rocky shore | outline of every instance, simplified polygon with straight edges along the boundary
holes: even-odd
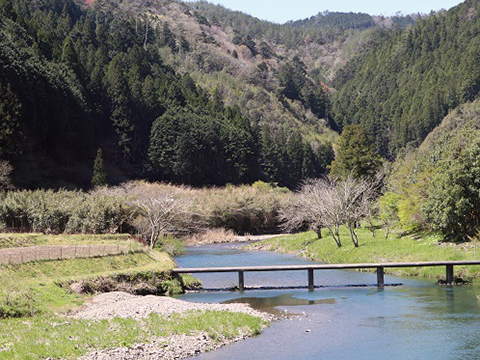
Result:
[[[215,350],[226,345],[243,340],[248,337],[244,335],[231,339],[218,339],[214,340],[206,334],[199,334],[197,335],[174,335],[164,338],[157,338],[148,344],[136,344],[128,348],[119,348],[96,351],[80,358],[80,360],[172,360],[182,359],[194,356],[204,352]]]
[[[97,295],[91,302],[69,316],[79,319],[90,319],[94,320],[109,319],[116,317],[129,318],[140,320],[147,317],[152,313],[168,317],[174,314],[193,310],[204,311],[208,310],[219,311],[240,312],[261,318],[266,321],[274,321],[274,315],[257,311],[245,304],[214,304],[192,303],[168,297],[163,297],[150,295],[146,296],[137,296],[122,292],[113,292]],[[196,355],[203,352],[213,350],[228,344],[245,339],[247,335],[241,334],[235,338],[227,338],[213,339],[205,333],[186,335],[175,335],[164,338],[154,338],[149,344],[136,344],[128,348],[119,348],[95,351],[81,358],[81,360],[97,360],[138,359],[145,360],[162,359],[166,360],[173,359],[181,359]]]

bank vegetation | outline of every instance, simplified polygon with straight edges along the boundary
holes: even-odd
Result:
[[[134,181],[114,187],[100,187],[90,192],[63,190],[26,190],[10,191],[0,194],[0,226],[7,232],[35,232],[47,234],[105,234],[126,233],[139,234],[150,247],[156,247],[158,239],[168,235],[181,236],[201,233],[208,229],[223,228],[241,234],[252,234],[275,233],[279,231],[279,210],[286,205],[289,190],[259,182],[250,185],[198,189],[161,183],[150,183],[142,181]]]

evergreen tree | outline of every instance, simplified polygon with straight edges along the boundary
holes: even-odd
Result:
[[[107,185],[107,173],[104,164],[102,149],[100,147],[97,151],[96,157],[94,161],[92,181],[91,182],[93,187],[102,186]]]
[[[318,177],[320,175],[316,167],[317,159],[313,150],[311,146],[308,142],[305,142],[303,146],[303,152],[302,175],[302,179],[309,179]]]
[[[17,97],[9,84],[4,85],[0,78],[0,156],[4,156],[13,155],[17,153],[19,149],[20,131],[19,132],[21,111],[21,105]]]
[[[335,159],[332,163],[330,169],[331,176],[335,178],[345,178],[350,175],[359,178],[373,176],[379,168],[381,164],[381,158],[375,153],[373,144],[371,140],[365,132],[362,126],[358,125],[347,125],[344,129],[339,139],[336,150]]]
[[[315,154],[316,158],[316,171],[319,177],[320,176],[327,174],[329,168],[333,161],[335,157],[335,153],[331,144],[329,143],[321,143],[318,147]]]
[[[290,188],[296,188],[304,176],[302,172],[303,168],[303,161],[304,163],[303,154],[304,150],[303,146],[303,142],[301,136],[298,132],[294,132],[289,138],[286,145],[286,153],[287,157],[286,166],[286,178],[285,185]]]
[[[390,31],[380,30],[374,32],[368,49],[351,60],[336,74],[333,85],[338,91],[333,96],[333,110],[336,122],[341,126],[349,124],[361,124],[374,139],[377,152],[386,157],[393,158],[408,144],[419,145],[448,112],[463,103],[478,98],[480,89],[480,52],[479,39],[480,23],[478,19],[480,7],[477,1],[468,0],[446,12],[433,13],[420,21],[411,29]]]

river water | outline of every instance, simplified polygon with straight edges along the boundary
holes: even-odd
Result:
[[[472,286],[449,287],[436,285],[435,280],[386,276],[385,283],[402,283],[402,286],[379,289],[375,287],[345,287],[341,285],[366,284],[375,284],[376,274],[351,271],[315,271],[315,284],[331,286],[310,292],[306,290],[270,290],[262,291],[194,293],[182,295],[181,299],[194,302],[247,302],[257,309],[279,313],[287,312],[301,315],[274,322],[258,336],[191,359],[198,360],[233,360],[237,359],[288,360],[294,359],[305,360],[321,359],[350,360],[394,359],[409,360],[454,360],[480,360],[480,288]],[[179,267],[247,266],[262,265],[291,265],[311,263],[307,260],[294,256],[263,251],[246,251],[241,249],[241,244],[223,244],[188,248],[185,254],[177,258]],[[307,285],[307,271],[245,273],[246,286],[266,285],[270,286]],[[196,274],[206,288],[232,287],[238,284],[238,274]]]

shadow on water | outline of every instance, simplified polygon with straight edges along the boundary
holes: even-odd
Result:
[[[293,294],[283,294],[278,296],[272,297],[246,297],[233,299],[221,302],[225,304],[238,303],[246,303],[256,310],[267,312],[276,316],[285,316],[285,312],[276,308],[283,306],[300,306],[324,304],[335,304],[337,300],[333,299],[322,299],[314,300],[300,299],[293,296]]]

